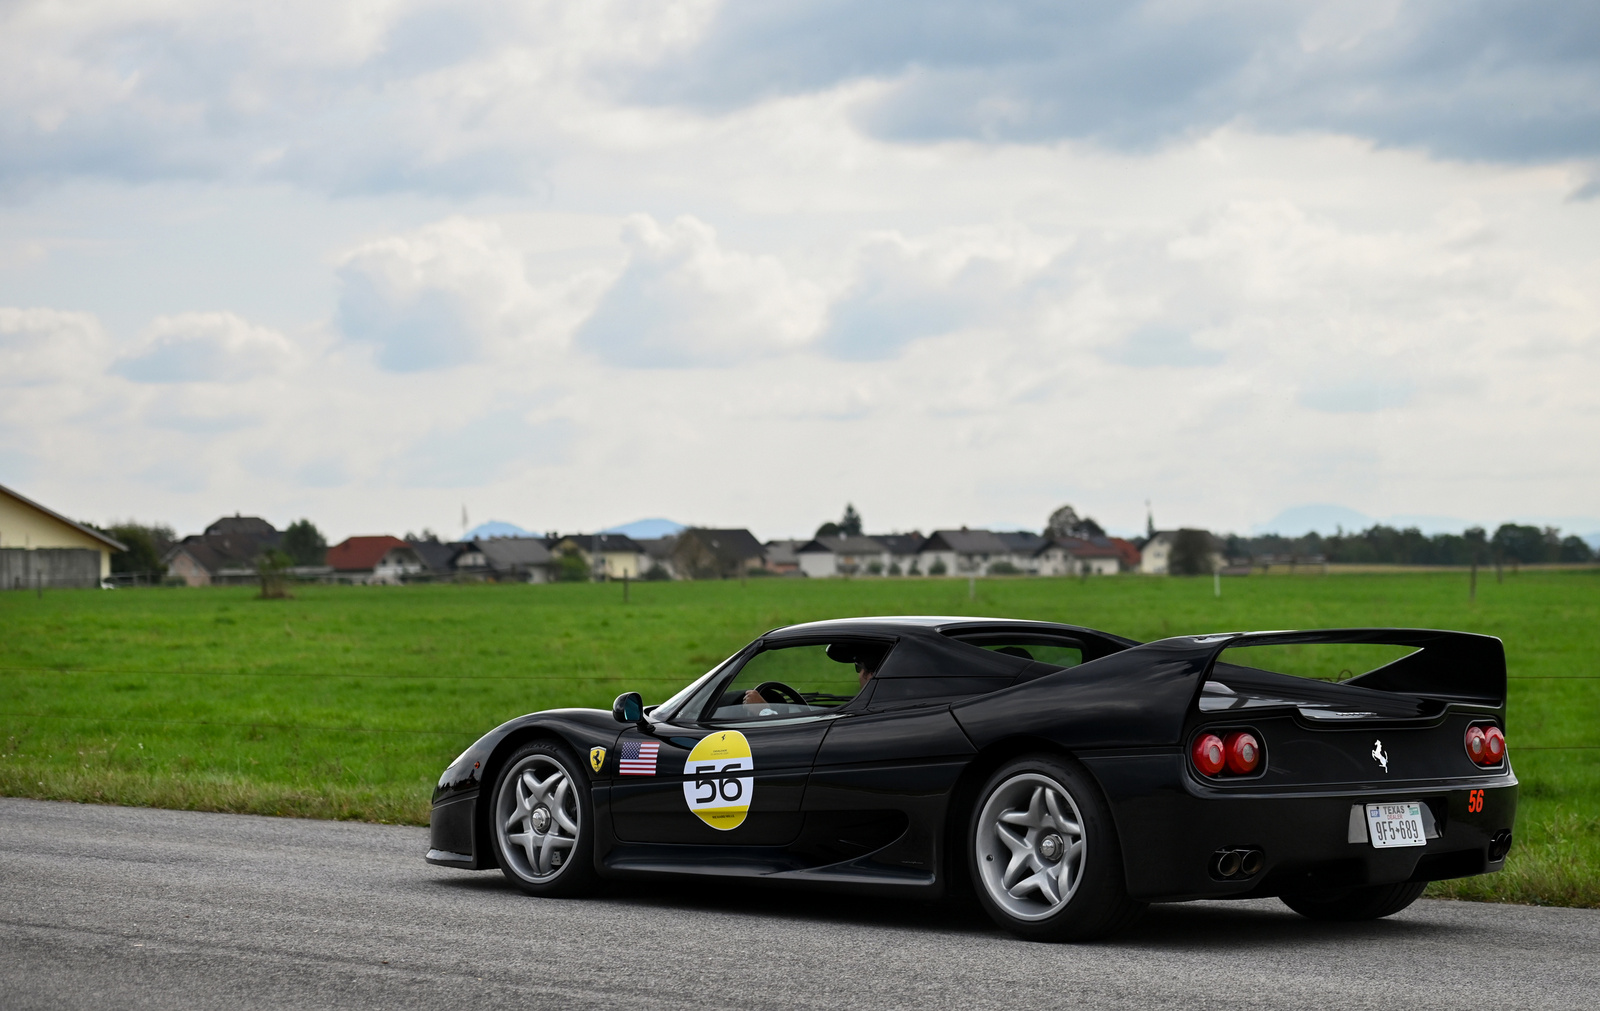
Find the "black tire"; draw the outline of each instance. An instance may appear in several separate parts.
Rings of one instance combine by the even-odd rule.
[[[1404,882],[1395,884],[1358,887],[1330,894],[1281,895],[1281,901],[1295,912],[1314,920],[1342,922],[1364,921],[1389,916],[1411,905],[1425,890],[1428,882]]]
[[[490,796],[489,835],[496,860],[507,879],[529,895],[548,897],[577,895],[592,890],[597,880],[594,864],[594,810],[587,776],[567,748],[555,741],[539,740],[520,746],[501,767]]]
[[[973,890],[980,904],[996,923],[1022,938],[1044,941],[1077,941],[1103,938],[1132,923],[1146,906],[1128,898],[1119,841],[1111,812],[1093,779],[1077,764],[1052,755],[1033,755],[1010,761],[995,771],[980,789],[968,822],[965,838]],[[1014,819],[1029,819],[1027,826]]]

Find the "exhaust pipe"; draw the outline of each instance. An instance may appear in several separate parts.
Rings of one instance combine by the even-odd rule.
[[[1220,880],[1229,880],[1251,878],[1261,872],[1265,864],[1265,855],[1261,849],[1254,847],[1232,847],[1220,849],[1214,853],[1210,861],[1210,871],[1213,878]]]

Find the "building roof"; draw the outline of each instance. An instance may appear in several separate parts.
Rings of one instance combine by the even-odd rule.
[[[743,560],[763,557],[764,550],[760,542],[745,528],[690,528],[680,533],[679,538],[693,534],[721,558],[735,560]]]
[[[963,530],[937,530],[929,537],[920,550],[926,551],[939,550],[949,550],[961,554],[1010,554],[1012,549],[1001,538],[987,530]]]
[[[126,545],[105,534],[70,519],[40,504],[29,499],[17,492],[0,484],[0,493],[69,527],[100,542],[110,550],[119,552],[128,550]]]
[[[997,532],[993,535],[1005,543],[1012,554],[1031,556],[1047,548],[1051,542],[1041,535],[1028,531],[1012,531],[1008,532]]]
[[[903,534],[889,534],[869,535],[881,544],[893,555],[911,555],[917,553],[926,541],[925,537],[916,531]]]
[[[410,545],[402,539],[388,535],[373,536],[355,536],[329,548],[326,559],[327,565],[337,571],[368,571],[374,569],[389,552],[397,548],[412,550]]]
[[[659,561],[670,561],[678,537],[674,535],[657,538],[639,538],[634,541],[653,559]]]
[[[1141,561],[1141,551],[1135,544],[1123,538],[1111,537],[1109,540],[1112,545],[1117,548],[1123,565],[1128,568],[1137,568]]]
[[[408,541],[409,546],[415,551],[427,569],[433,572],[451,572],[455,559],[468,545],[458,542],[444,543],[434,539]]]
[[[883,554],[887,548],[877,539],[865,536],[838,535],[817,537],[795,549],[795,553],[815,553],[830,552],[835,554],[850,555]]]
[[[501,537],[475,541],[470,544],[483,554],[491,567],[498,571],[509,571],[547,565],[553,561],[553,556],[543,538],[525,538]]]
[[[281,538],[281,533],[268,522],[259,517],[236,515],[232,517],[221,517],[203,531],[206,536],[221,536],[232,535],[248,537],[263,543],[276,544]]]

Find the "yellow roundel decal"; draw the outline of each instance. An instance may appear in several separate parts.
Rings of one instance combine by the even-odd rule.
[[[753,758],[749,743],[742,733],[734,730],[715,733],[701,740],[689,754],[685,766],[684,794],[690,811],[711,827],[720,830],[733,830],[745,821],[753,794]]]

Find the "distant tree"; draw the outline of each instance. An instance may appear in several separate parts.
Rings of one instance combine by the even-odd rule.
[[[656,560],[645,573],[642,578],[648,581],[669,581],[671,577],[667,570]]]
[[[928,570],[928,575],[933,576],[944,576],[947,572],[947,568],[942,558],[936,557]]]
[[[284,532],[281,544],[284,552],[291,558],[294,565],[301,566],[315,566],[324,564],[328,545],[324,537],[315,525],[308,518],[293,522]],[[413,539],[408,535],[407,540]]]
[[[127,546],[127,551],[113,553],[111,560],[111,571],[115,573],[146,576],[151,582],[158,582],[167,570],[161,559],[175,542],[175,535],[172,528],[162,525],[144,525],[133,522],[116,523],[103,531]]]
[[[589,580],[591,575],[589,565],[578,550],[569,548],[561,554],[558,560],[556,575],[558,581],[567,582],[584,582]]]
[[[1580,537],[1573,535],[1565,538],[1560,542],[1558,558],[1562,562],[1590,562],[1594,560],[1595,554],[1588,544]]]
[[[260,598],[265,599],[288,599],[292,595],[287,591],[288,570],[294,563],[290,555],[279,549],[269,548],[256,557],[255,565],[260,586]]]
[[[844,512],[838,525],[840,533],[846,536],[860,536],[862,532],[862,524],[861,517],[852,504],[847,503]]]
[[[1045,537],[1053,539],[1059,539],[1067,537],[1090,538],[1106,536],[1104,529],[1090,517],[1078,515],[1071,505],[1063,505],[1051,513],[1046,526]]]
[[[1204,530],[1186,528],[1177,530],[1169,556],[1169,573],[1176,575],[1195,575],[1210,574],[1213,570],[1213,539],[1210,533]]]
[[[902,569],[898,562],[892,560],[886,573],[891,576],[898,576],[902,575]]]
[[[835,537],[840,536],[841,530],[840,525],[832,521],[826,521],[818,527],[814,535],[815,538],[830,537]]]
[[[1002,560],[991,563],[988,567],[987,575],[1017,575],[1022,573],[1022,570],[1012,562]]]
[[[1490,542],[1497,558],[1515,563],[1528,564],[1546,561],[1549,554],[1544,530],[1533,526],[1506,523],[1500,526],[1495,532]]]

